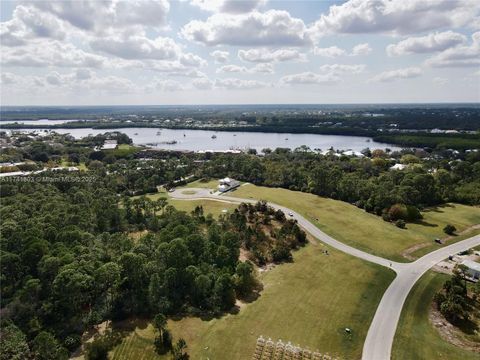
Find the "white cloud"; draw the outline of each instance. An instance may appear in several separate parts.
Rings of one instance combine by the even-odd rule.
[[[285,76],[280,79],[280,82],[286,84],[333,84],[339,82],[340,79],[336,76],[332,74],[321,74],[310,72],[304,72],[302,73],[294,74]]]
[[[186,24],[181,30],[182,36],[188,40],[210,46],[222,44],[236,46],[304,46],[309,44],[310,40],[306,32],[306,27],[304,23],[301,19],[291,17],[287,11],[279,10],[270,10],[264,13],[256,11],[247,14],[235,15],[215,14],[209,17],[206,21],[194,20]]]
[[[202,78],[200,79],[196,79],[192,81],[192,85],[197,89],[202,90],[208,90],[212,89],[213,85],[214,85],[212,81],[206,78]]]
[[[62,79],[59,73],[57,72],[50,72],[45,78],[47,82],[51,85],[53,85],[58,86],[62,84]]]
[[[90,42],[91,49],[126,59],[145,59],[168,60],[176,59],[181,51],[179,46],[170,38],[158,37],[154,40],[141,36],[129,36],[124,38],[116,37],[110,37],[98,38]]]
[[[442,86],[448,83],[448,79],[447,78],[439,77],[435,77],[433,80],[434,83],[438,85]]]
[[[173,80],[159,80],[155,81],[155,88],[163,92],[167,92],[180,91],[184,89],[184,88],[180,82]]]
[[[217,73],[272,73],[274,72],[273,67],[273,65],[269,63],[260,63],[251,68],[247,68],[243,66],[233,65],[234,64],[229,65],[225,65],[221,67],[216,70]]]
[[[74,45],[57,41],[44,41],[36,44],[30,44],[27,46],[12,48],[3,48],[1,61],[4,66],[35,67],[57,66],[58,67],[93,67],[97,68],[102,66],[106,60],[104,57],[89,53],[75,47]]]
[[[271,49],[263,48],[259,49],[239,50],[238,52],[238,56],[241,60],[249,62],[262,63],[278,62],[295,60],[304,61],[306,57],[305,55],[294,49],[280,49],[272,51]]]
[[[434,56],[426,61],[426,65],[434,67],[476,67],[480,66],[480,32],[472,33],[472,44],[464,46],[457,46],[446,50]]]
[[[422,70],[417,67],[408,67],[410,68],[405,68],[388,71],[383,72],[370,79],[371,82],[389,82],[401,79],[405,79],[418,77],[422,74]]]
[[[246,67],[234,65],[224,65],[216,70],[217,73],[223,73],[221,72],[232,73],[245,73],[248,71]]]
[[[433,1],[417,0],[377,0],[373,1],[359,0],[350,0],[340,5],[332,5],[326,15],[322,14],[320,18],[310,29],[314,36],[319,37],[329,33],[345,33],[349,34],[362,33],[377,33],[408,34],[448,27],[458,28],[477,21],[480,10],[480,3],[476,0],[437,0]]]
[[[189,53],[185,53],[187,54],[182,54],[180,57],[180,63],[188,67],[203,67],[207,65],[207,61],[195,54]]]
[[[228,61],[229,55],[230,55],[228,51],[224,51],[216,50],[212,52],[209,55],[213,57],[216,63],[224,63]]]
[[[270,63],[260,63],[251,68],[250,71],[252,73],[266,73],[273,74],[274,72],[274,68],[272,64]]]
[[[326,64],[319,67],[320,71],[327,72],[331,74],[335,74],[346,73],[356,74],[361,73],[365,71],[366,65],[362,64],[351,65],[337,64]]]
[[[395,44],[391,44],[387,46],[386,51],[389,56],[395,56],[407,54],[436,52],[445,50],[452,47],[462,44],[466,42],[466,38],[464,35],[450,31],[446,31],[444,32],[440,32],[432,33],[428,35],[420,37],[410,37]]]
[[[75,75],[77,80],[86,80],[92,78],[92,76],[95,74],[89,69],[77,69]]]
[[[17,76],[15,74],[7,72],[2,72],[1,75],[1,84],[3,85],[7,85],[14,84],[16,81]]]
[[[330,46],[332,47],[323,48],[315,47],[313,51],[315,55],[332,58],[344,55],[346,54],[346,51],[336,46]]]
[[[95,1],[97,0],[86,0],[82,1],[36,1],[31,4],[42,10],[55,15],[66,22],[75,27],[82,30],[102,34],[106,32],[113,33],[115,29],[124,29],[129,26],[150,26],[159,28],[165,26],[167,21],[166,16],[169,11],[170,6],[167,0],[150,0],[146,1],[140,0],[119,1],[111,0]]]
[[[219,88],[234,89],[250,89],[266,87],[268,84],[264,82],[262,82],[255,80],[246,80],[235,78],[229,78],[225,79],[216,79],[215,82],[215,87]]]
[[[368,43],[362,43],[353,47],[352,51],[350,55],[351,56],[357,56],[366,55],[370,54],[372,50]]]
[[[241,0],[243,1],[235,0],[191,0],[191,5],[198,7],[203,10],[213,12],[229,13],[234,14],[246,13],[258,8],[266,2],[266,0]]]
[[[39,10],[31,6],[18,5],[14,10],[13,14],[11,19],[0,24],[0,37],[2,46],[16,46],[25,45],[28,40],[34,40],[40,38],[47,38],[61,40],[65,38],[66,33],[61,23],[53,15],[39,11]]]

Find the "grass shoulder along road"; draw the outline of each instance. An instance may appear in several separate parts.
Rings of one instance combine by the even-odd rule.
[[[429,310],[435,293],[439,291],[448,277],[447,275],[429,271],[418,281],[408,296],[403,309],[397,329],[392,351],[392,360],[452,360],[456,359],[469,360],[479,359],[480,355],[453,345],[445,341],[431,323],[429,319]]]
[[[342,242],[370,253],[397,261],[404,262],[408,260],[401,256],[403,252],[412,247],[422,244],[426,246],[432,245],[437,237],[444,238],[443,228],[447,223],[453,225],[460,231],[473,225],[480,224],[480,208],[457,204],[447,204],[423,211],[423,221],[416,223],[408,223],[406,229],[400,229],[376,216],[345,202],[321,197],[313,194],[294,191],[278,188],[270,188],[248,184],[226,194],[229,196],[244,198],[261,199],[279,204],[297,211],[327,234]],[[433,250],[439,247],[431,246],[428,250]]]
[[[187,342],[191,359],[220,359],[242,360],[251,358],[257,337],[261,335],[286,342],[290,341],[303,347],[336,355],[343,359],[359,359],[368,328],[383,293],[394,277],[393,271],[362,261],[317,243],[312,243],[294,253],[294,262],[280,265],[259,275],[264,287],[259,298],[251,303],[241,305],[238,313],[208,320],[191,317],[168,321],[175,340],[182,336]],[[150,359],[166,359],[169,357],[156,357],[150,345],[153,341],[153,332],[147,329],[137,328],[112,352],[113,358],[119,360],[135,358]],[[345,332],[346,327],[352,329],[351,335]],[[330,256],[324,254],[323,249],[329,249]]]

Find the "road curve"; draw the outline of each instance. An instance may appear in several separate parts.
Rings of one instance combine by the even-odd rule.
[[[407,264],[393,261],[376,256],[352,247],[334,239],[322,231],[303,216],[291,209],[268,201],[268,205],[277,210],[282,210],[285,214],[292,213],[295,220],[297,220],[298,224],[314,237],[338,250],[373,263],[387,267],[397,272],[404,268]],[[186,189],[175,190],[169,193],[170,196],[178,200],[210,200],[229,203],[255,203],[259,200],[239,198],[229,196],[212,194],[208,189],[188,188],[189,191],[195,192],[195,194],[189,193],[181,193]]]
[[[402,309],[406,298],[414,285],[423,274],[436,264],[451,255],[471,248],[480,245],[480,235],[474,236],[470,238],[442,248],[426,255],[410,263],[399,263],[370,254],[342,243],[326,234],[305,218],[293,210],[274,203],[268,202],[273,208],[282,210],[286,214],[291,213],[301,227],[321,241],[341,251],[364,260],[387,267],[395,271],[397,275],[384,294],[378,306],[372,322],[370,325],[364,345],[362,355],[362,360],[389,360],[391,356],[391,351],[396,330]],[[223,195],[213,194],[207,189],[190,188],[196,193],[182,193],[182,189],[171,192],[170,196],[179,200],[210,200],[228,203],[254,203],[259,200],[237,198]]]
[[[426,255],[411,263],[406,264],[407,266],[397,273],[397,276],[387,289],[380,302],[368,331],[364,345],[362,355],[362,360],[387,360],[391,358],[391,351],[397,326],[405,300],[412,288],[422,275],[439,262],[451,255],[471,248],[480,245],[480,234],[470,238],[442,248]]]

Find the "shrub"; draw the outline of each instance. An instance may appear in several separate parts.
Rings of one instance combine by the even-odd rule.
[[[456,227],[450,224],[448,224],[444,227],[443,231],[445,231],[443,232],[449,235],[453,235],[457,229],[456,228]]]
[[[397,226],[399,228],[404,229],[406,226],[406,224],[404,220],[400,219],[395,222],[395,226]]]

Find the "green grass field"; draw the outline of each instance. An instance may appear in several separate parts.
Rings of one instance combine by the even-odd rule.
[[[163,190],[159,192],[154,194],[148,194],[145,196],[153,200],[157,200],[158,198],[163,197],[167,198],[168,204],[173,206],[180,211],[184,211],[188,213],[192,211],[197,206],[202,206],[204,210],[204,215],[211,214],[215,217],[217,217],[222,214],[224,210],[228,210],[226,211],[231,212],[239,205],[222,202],[206,200],[194,200],[190,201],[182,200],[178,200],[170,198],[166,192]]]
[[[411,247],[422,243],[433,245],[433,240],[437,237],[444,238],[443,227],[448,223],[454,225],[460,231],[475,224],[480,224],[480,208],[456,204],[449,204],[423,211],[424,218],[421,223],[407,224],[407,229],[400,229],[376,216],[347,203],[317,196],[312,194],[292,191],[284,189],[261,187],[248,184],[228,193],[229,196],[267,200],[296,210],[325,232],[340,241],[371,253],[397,261],[408,261],[402,256],[402,252]],[[432,245],[429,250],[436,249]]]
[[[218,183],[219,185],[218,179],[213,179],[207,180],[201,179],[189,183],[184,186],[184,187],[191,188],[205,188],[215,190],[217,190]]]
[[[443,340],[438,332],[429,321],[428,316],[429,307],[432,301],[434,294],[441,289],[448,276],[430,271],[425,274],[417,283],[412,290],[407,299],[401,315],[394,342],[392,352],[392,360],[454,360],[458,359],[467,360],[479,359],[479,354],[468,351],[450,344]]]
[[[359,359],[366,334],[377,305],[384,291],[394,277],[393,272],[348,256],[329,248],[330,255],[323,255],[322,250],[326,248],[320,244],[311,244],[294,253],[294,262],[280,265],[260,276],[265,288],[256,301],[242,306],[240,311],[237,315],[230,314],[220,318],[207,321],[196,318],[185,318],[177,321],[169,320],[169,326],[177,340],[180,336],[186,339],[192,359],[249,359],[252,355],[258,335],[291,342],[311,349],[334,354],[344,359]],[[150,346],[154,333],[137,328],[114,352],[114,359],[131,359],[133,354],[140,353],[143,359],[155,359]],[[352,329],[352,335],[347,335],[344,330],[346,326]]]

